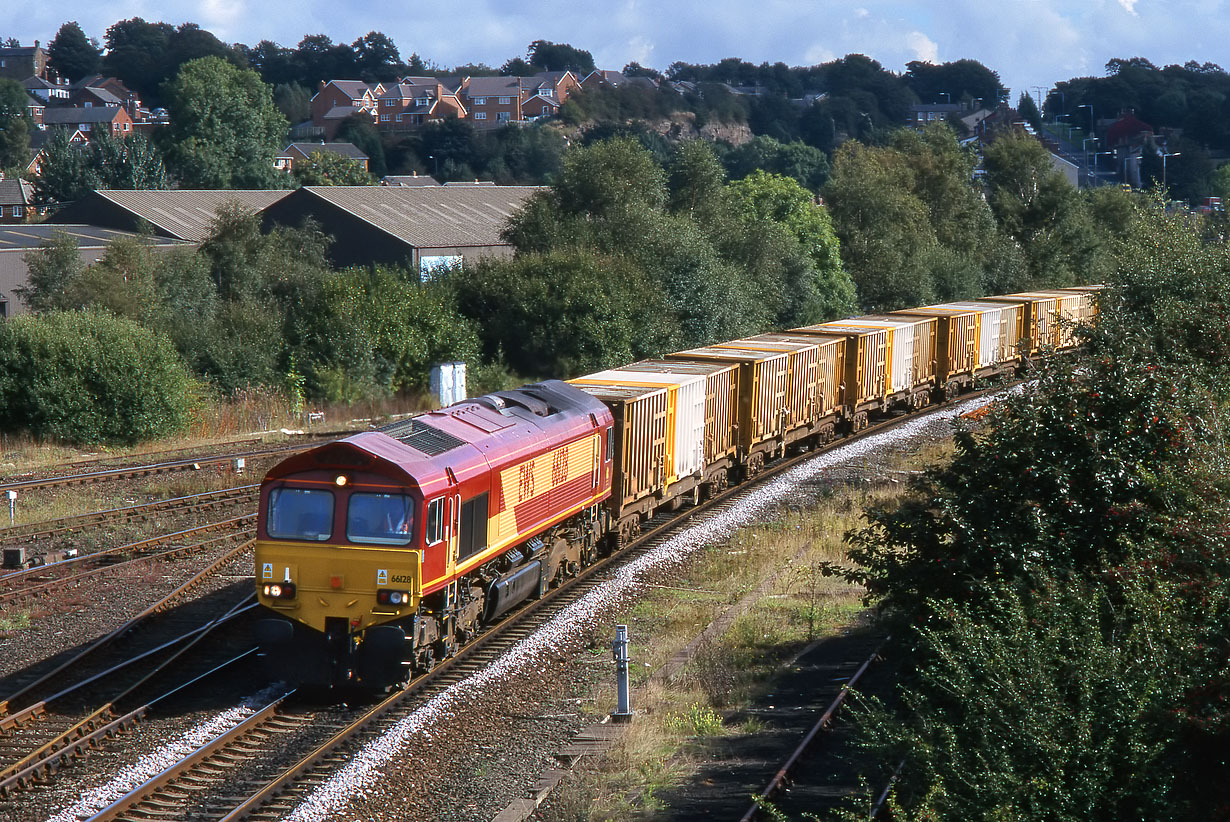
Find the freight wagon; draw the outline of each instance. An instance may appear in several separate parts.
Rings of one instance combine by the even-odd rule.
[[[1074,344],[1068,321],[1092,321],[1097,305],[1095,287],[1031,292],[847,319],[702,347],[581,377],[569,383],[550,381],[476,398],[389,427],[318,447],[280,463],[264,478],[258,511],[256,582],[259,601],[270,613],[258,629],[261,651],[274,676],[301,684],[382,686],[404,681],[411,669],[424,670],[504,613],[639,533],[642,520],[756,473],[768,458],[862,429],[873,414],[918,407],[934,395],[948,398],[982,377],[1008,372],[1024,357]]]

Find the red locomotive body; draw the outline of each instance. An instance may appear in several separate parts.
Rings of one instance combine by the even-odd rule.
[[[592,554],[605,526],[598,505],[610,495],[612,472],[610,448],[611,413],[602,403],[565,383],[551,381],[466,401],[377,432],[359,434],[288,459],[271,470],[262,485],[256,554],[258,596],[277,616],[261,623],[260,635],[264,656],[279,677],[328,686],[357,681],[372,686],[404,679],[410,667],[427,667],[466,640],[478,627],[577,568]]]

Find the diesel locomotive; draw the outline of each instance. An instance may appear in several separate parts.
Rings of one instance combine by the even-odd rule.
[[[481,628],[638,535],[643,522],[657,511],[678,508],[755,474],[767,460],[860,430],[875,416],[911,410],[953,397],[987,379],[1012,372],[1033,358],[1075,346],[1074,325],[1094,320],[1097,286],[1006,295],[836,321],[741,339],[606,370],[566,382],[551,380],[464,401],[385,428],[330,443],[284,460],[267,474],[261,488],[254,564],[258,599],[267,612],[256,631],[270,678],[330,689],[350,685],[376,689],[396,684],[452,654]]]

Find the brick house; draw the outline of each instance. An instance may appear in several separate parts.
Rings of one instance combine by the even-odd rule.
[[[133,120],[122,107],[93,107],[53,106],[45,109],[43,113],[43,122],[46,127],[59,126],[79,131],[88,138],[100,129],[109,129],[113,137],[122,137],[133,132]]]
[[[0,178],[0,224],[10,224],[21,223],[25,221],[29,212],[33,194],[33,186],[24,180],[17,178]]]
[[[278,156],[275,160],[275,167],[288,173],[293,173],[296,164],[309,160],[312,153],[323,152],[334,154],[357,163],[366,171],[370,171],[369,164],[369,157],[356,146],[348,142],[321,143],[296,142],[288,145]]]
[[[499,76],[497,77],[469,77],[464,79],[458,93],[462,98],[469,113],[469,117],[477,127],[493,127],[524,119],[521,111],[522,89],[522,78]]]
[[[437,79],[429,77],[405,77],[400,82],[390,85],[378,99],[378,113],[377,128],[383,132],[397,132],[411,130],[427,122],[438,121],[450,117],[463,118],[467,117],[467,108],[454,90]]]
[[[370,84],[356,80],[331,80],[326,82],[322,81],[316,94],[311,98],[310,109],[312,126],[320,131],[325,139],[332,139],[344,120],[356,114],[367,114],[375,121],[378,97],[386,91],[384,85],[380,83]]]
[[[48,54],[36,39],[34,46],[0,47],[0,77],[6,77],[21,82],[32,76],[48,80]]]
[[[72,105],[84,105],[78,99],[90,101],[97,105],[102,101],[107,105],[119,105],[125,109],[134,122],[141,122],[147,118],[138,95],[122,83],[118,78],[94,75],[78,81],[69,86],[71,96],[70,100]]]
[[[523,113],[523,117],[539,116],[545,113],[539,100],[549,102],[554,101],[555,110],[566,101],[569,95],[581,89],[580,83],[572,71],[542,72],[528,78],[521,78]],[[525,109],[524,104],[534,100],[529,109]]]

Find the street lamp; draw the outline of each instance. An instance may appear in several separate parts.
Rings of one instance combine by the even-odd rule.
[[[1092,133],[1096,130],[1096,121],[1094,117],[1094,109],[1092,104],[1081,104],[1076,107],[1077,109],[1084,108],[1088,108],[1090,111],[1090,125],[1089,132]]]
[[[1094,165],[1094,185],[1096,186],[1099,181],[1098,157],[1103,156],[1114,156],[1115,151],[1103,151],[1101,152],[1096,152],[1092,153]]]
[[[1083,140],[1083,148],[1085,172],[1087,183],[1090,178],[1089,165],[1089,158],[1088,143],[1092,142],[1097,143],[1100,138],[1094,137],[1090,137]]]
[[[1166,159],[1169,157],[1180,156],[1181,152],[1167,153],[1164,150],[1161,154],[1161,158],[1163,163],[1163,189],[1166,189]]]

